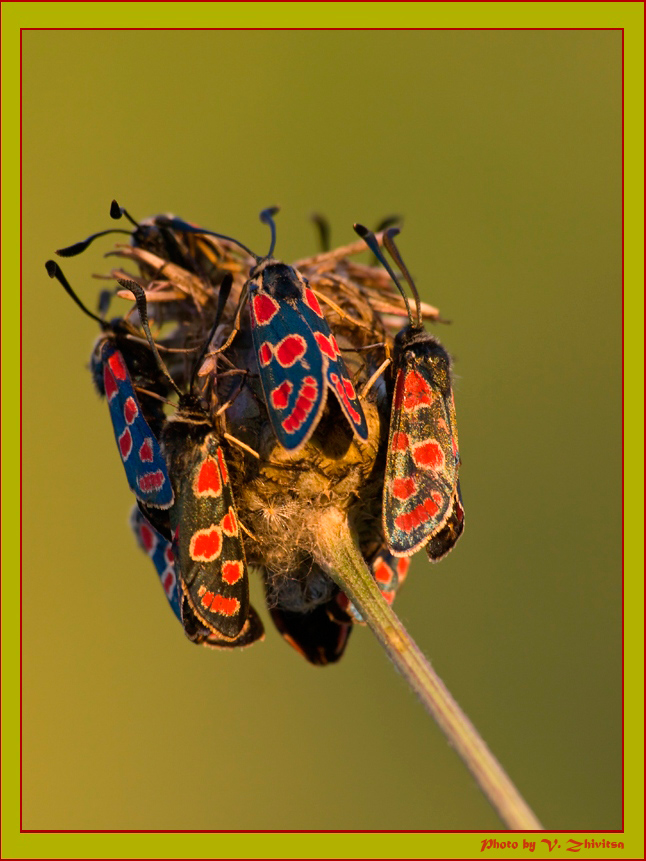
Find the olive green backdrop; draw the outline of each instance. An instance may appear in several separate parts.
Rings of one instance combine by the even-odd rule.
[[[55,249],[111,225],[107,209],[114,196],[138,218],[168,210],[264,250],[269,235],[256,216],[265,205],[280,204],[277,254],[290,261],[317,249],[310,212],[329,216],[335,245],[353,240],[352,223],[399,212],[405,219],[400,246],[424,296],[454,322],[437,330],[454,359],[467,530],[453,553],[436,567],[417,556],[395,608],[548,829],[613,829],[621,826],[621,509],[621,158],[621,35],[619,31],[233,32],[27,32],[23,34],[24,210],[23,375],[24,463],[24,828],[35,829],[486,829],[501,825],[462,765],[365,629],[356,629],[340,665],[313,669],[282,640],[267,618],[266,641],[238,654],[213,653],[190,645],[168,608],[151,565],[136,546],[127,524],[131,502],[105,405],[94,393],[86,367],[96,328],[46,275],[43,264]],[[102,284],[89,277],[110,267],[108,237],[63,269],[90,306]]]

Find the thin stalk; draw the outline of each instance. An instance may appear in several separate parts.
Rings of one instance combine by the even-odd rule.
[[[514,830],[543,830],[543,827],[428,661],[393,611],[384,600],[366,565],[343,512],[335,508],[328,508],[319,524],[319,553],[316,560],[350,598],[376,636],[397,668],[403,675],[471,772],[485,795],[508,828]]]

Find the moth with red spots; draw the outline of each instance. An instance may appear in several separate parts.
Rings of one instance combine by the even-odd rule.
[[[464,530],[464,516],[458,478],[460,461],[454,400],[451,383],[451,364],[448,354],[436,338],[425,331],[422,321],[420,301],[414,284],[393,240],[399,229],[393,227],[384,234],[384,244],[402,272],[414,295],[417,307],[417,322],[413,321],[409,303],[393,271],[383,255],[373,234],[360,224],[355,229],[384,266],[405,298],[410,322],[395,337],[392,377],[394,384],[382,505],[384,534],[390,551],[395,557],[410,556],[424,546],[431,561],[437,561],[450,551]]]
[[[270,225],[272,233],[271,247],[266,257],[261,258],[236,240],[232,240],[256,259],[245,286],[248,296],[253,340],[263,392],[270,420],[279,442],[287,451],[297,451],[308,441],[315,429],[325,407],[328,389],[332,390],[356,437],[365,442],[368,436],[367,424],[359,398],[348,372],[339,347],[316,298],[306,279],[293,267],[273,259],[272,255],[275,244],[274,208],[261,212],[261,220]],[[171,225],[187,232],[201,233],[227,239],[224,235],[194,227],[178,219],[171,219]]]
[[[229,640],[204,628],[190,608],[181,590],[176,572],[175,559],[171,542],[158,532],[142,513],[138,506],[134,506],[131,515],[131,526],[137,538],[138,544],[150,558],[155,568],[170,606],[178,620],[182,623],[186,635],[193,643],[213,648],[228,648],[248,645],[262,637],[262,623],[252,607],[243,632],[234,640]]]
[[[95,345],[91,361],[91,368],[96,389],[107,400],[116,442],[131,490],[143,505],[166,510],[173,504],[173,493],[166,465],[157,438],[165,419],[161,402],[169,390],[160,379],[156,365],[149,350],[132,338],[140,338],[138,331],[124,319],[116,319],[109,323],[88,310],[75,293],[55,261],[46,262],[47,273],[59,282],[84,313],[99,323],[103,333]],[[139,396],[135,389],[135,384],[159,395],[159,399],[146,394]]]
[[[196,622],[225,645],[245,645],[262,636],[262,626],[256,612],[250,607],[248,579],[244,550],[229,474],[220,440],[221,435],[214,425],[198,394],[193,392],[195,376],[212,336],[208,337],[201,355],[196,362],[187,393],[182,393],[171,377],[160,357],[148,325],[145,293],[134,281],[119,280],[120,285],[132,291],[135,296],[143,328],[160,369],[179,396],[178,409],[167,420],[161,433],[161,443],[167,462],[176,500],[169,512],[169,524],[176,570],[181,591],[180,610],[185,629],[190,634]],[[222,282],[213,332],[218,325],[221,312],[230,290],[232,279],[229,273]]]

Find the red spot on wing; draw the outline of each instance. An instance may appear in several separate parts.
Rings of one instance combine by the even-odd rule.
[[[221,494],[222,486],[218,465],[215,459],[211,457],[207,457],[201,465],[193,484],[193,488],[194,494],[198,497],[217,497]]]
[[[445,458],[444,453],[440,444],[437,440],[429,440],[417,444],[412,447],[412,457],[417,466],[426,469],[439,470],[443,468],[445,463]]]
[[[332,360],[334,360],[338,354],[338,347],[333,335],[327,336],[320,332],[315,332],[314,336],[321,352]]]
[[[172,549],[170,545],[165,548],[164,554],[167,565],[174,565],[174,555]]]
[[[223,517],[220,525],[224,534],[230,537],[232,537],[236,535],[238,531],[236,515],[234,509],[230,506],[227,514]]]
[[[268,342],[263,342],[258,351],[258,358],[260,365],[264,367],[264,366],[268,365],[272,358],[272,353],[271,344]]]
[[[413,369],[406,373],[403,385],[403,408],[407,410],[414,410],[424,406],[431,405],[434,397],[433,392],[423,375]]]
[[[452,452],[455,459],[459,458],[458,457],[458,449],[456,440],[454,436],[452,436],[451,440]]]
[[[393,575],[391,568],[382,560],[380,560],[373,572],[374,578],[376,582],[385,585],[389,584]]]
[[[145,523],[141,523],[139,531],[140,538],[146,553],[150,555],[154,552],[154,548],[156,544],[156,538],[152,528]]]
[[[277,409],[285,409],[288,403],[289,397],[293,388],[292,383],[286,380],[270,392],[270,398],[272,405]]]
[[[215,560],[220,555],[222,547],[222,536],[220,528],[214,524],[207,528],[196,530],[191,537],[189,545],[189,554],[192,560],[197,561],[209,562]]]
[[[279,306],[278,302],[268,295],[263,293],[255,293],[252,297],[251,302],[253,313],[253,317],[258,326],[267,325],[279,311]]]
[[[137,404],[135,400],[131,395],[126,400],[124,406],[124,417],[127,424],[131,425],[137,416],[139,412]]]
[[[164,573],[162,583],[164,589],[168,598],[172,597],[173,592],[176,580],[175,573],[169,569]]]
[[[356,392],[354,387],[350,381],[346,377],[342,381],[347,396],[351,399],[356,399]]]
[[[223,453],[220,447],[218,447],[217,452],[217,456],[223,483],[226,486],[229,482],[229,477],[227,468]]]
[[[397,431],[393,433],[391,444],[391,450],[396,451],[405,452],[409,446],[409,437],[405,432]]]
[[[320,317],[323,318],[323,314],[320,307],[319,303],[316,297],[311,288],[307,287],[304,291],[304,300],[311,310]]]
[[[147,494],[159,490],[164,484],[166,480],[164,473],[160,470],[150,471],[137,477],[137,483],[141,491]]]
[[[118,392],[118,387],[115,379],[107,364],[103,367],[103,376],[104,388],[107,400],[111,401]]]
[[[393,404],[393,410],[400,410],[403,402],[404,392],[405,375],[400,369],[397,374]]]
[[[129,428],[126,427],[118,439],[118,443],[121,456],[124,461],[128,458],[132,450],[132,437]]]
[[[390,605],[393,603],[395,596],[395,591],[393,590],[385,591],[387,590],[381,590],[381,593],[387,603]]]
[[[336,373],[330,373],[330,380],[341,401],[344,405],[352,421],[358,425],[361,423],[361,416],[354,408],[350,402],[345,387],[339,377]]]
[[[407,557],[402,557],[397,560],[397,570],[398,580],[399,586],[403,582],[407,575],[410,564],[410,559]]]
[[[108,363],[116,380],[125,381],[129,376],[123,357],[119,351],[115,351],[108,359]]]
[[[412,511],[404,513],[395,518],[395,526],[407,534],[421,525],[427,522],[439,512],[439,506],[434,499],[427,498],[414,509]]]
[[[143,442],[140,447],[139,452],[139,457],[141,461],[145,463],[152,462],[154,458],[153,451],[152,443],[152,439],[149,437],[143,440]]]
[[[228,585],[233,585],[241,579],[244,573],[244,569],[242,561],[238,560],[236,561],[228,561],[223,564],[222,569],[222,578]]]
[[[392,495],[396,498],[403,501],[411,497],[417,491],[417,486],[413,477],[409,476],[404,478],[396,478],[392,481],[391,488]]]
[[[282,425],[287,433],[292,433],[299,429],[303,424],[312,410],[318,394],[318,388],[315,378],[308,376],[304,378],[303,383],[297,397],[295,405],[291,413],[282,421]]]
[[[295,334],[287,336],[275,347],[274,352],[275,357],[279,364],[284,368],[289,368],[302,358],[306,351],[307,347],[305,339],[300,335]]]
[[[447,433],[449,432],[449,429],[446,421],[443,417],[439,417],[437,420],[437,427],[441,430]]]
[[[240,602],[234,598],[226,598],[220,594],[209,591],[202,585],[198,592],[202,604],[204,608],[221,615],[232,616],[237,614],[240,608]]]

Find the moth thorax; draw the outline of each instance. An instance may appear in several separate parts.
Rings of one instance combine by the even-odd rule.
[[[262,270],[262,286],[271,295],[284,300],[299,300],[302,295],[302,290],[306,283],[297,271],[289,265],[271,260]]]

